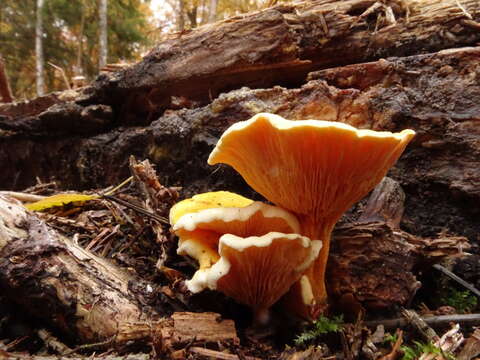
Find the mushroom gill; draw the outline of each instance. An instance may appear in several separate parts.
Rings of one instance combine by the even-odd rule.
[[[273,203],[294,213],[300,222],[302,235],[322,241],[323,247],[316,261],[306,270],[305,275],[292,289],[288,295],[288,302],[298,315],[310,318],[322,308],[326,306],[327,296],[324,280],[331,233],[334,226],[343,213],[375,187],[397,160],[415,133],[411,130],[404,130],[400,133],[380,132],[369,130],[360,130],[343,123],[315,120],[288,121],[277,115],[261,113],[248,120],[234,124],[223,134],[208,160],[210,165],[221,163],[229,164],[242,176],[251,187]]]
[[[296,234],[287,234],[275,232],[271,232],[262,236],[240,237],[230,234],[225,234],[220,238],[219,247],[220,260],[204,272],[201,283],[195,286],[199,291],[207,287],[221,292],[241,303],[248,305],[253,308],[255,323],[265,323],[268,319],[268,309],[285,294],[294,283],[300,279],[304,270],[310,266],[319,253],[321,246],[321,241],[311,241],[306,237]]]

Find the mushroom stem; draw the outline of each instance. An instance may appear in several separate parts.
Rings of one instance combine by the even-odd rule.
[[[254,326],[263,326],[267,325],[270,319],[270,313],[269,308],[258,308],[254,310]]]
[[[322,247],[317,258],[310,267],[305,270],[304,275],[291,289],[284,299],[287,306],[291,311],[304,318],[310,319],[314,319],[324,312],[328,303],[328,297],[325,282],[325,275],[328,258],[331,236],[336,220],[332,221],[320,221],[312,216],[307,216],[299,218],[303,235],[313,239],[322,241]]]

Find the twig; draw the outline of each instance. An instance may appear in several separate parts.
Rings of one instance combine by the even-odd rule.
[[[212,350],[200,347],[191,347],[190,346],[189,351],[195,354],[208,357],[213,359],[230,360],[240,360],[239,356],[234,354],[230,354],[222,352]],[[244,359],[249,360],[260,360],[259,358],[248,356],[244,356]]]
[[[105,196],[110,195],[111,195],[118,190],[124,186],[129,183],[133,180],[133,176],[130,176],[130,177],[123,181],[123,182],[116,186],[112,189],[108,191],[104,194]]]
[[[320,20],[322,27],[322,28],[324,32],[326,37],[329,37],[329,31],[325,18],[322,11],[321,13],[320,11]]]
[[[68,90],[71,90],[71,87],[67,77],[64,70],[61,67],[54,64],[50,62],[47,63],[58,71],[60,72]]]
[[[473,20],[470,20],[465,19],[461,20],[462,25],[464,25],[472,28],[478,30],[480,30],[480,23]]]
[[[115,339],[116,336],[112,336],[112,337],[102,342],[93,343],[80,345],[73,349],[62,354],[64,356],[70,355],[71,354],[76,353],[81,350],[83,350],[95,348],[101,348],[110,344],[114,343]]]
[[[437,342],[440,338],[434,330],[413,310],[402,309],[401,313],[405,318],[409,324],[416,328],[419,333],[429,342]]]
[[[459,0],[455,0],[457,5],[461,10],[462,12],[468,19],[473,20],[473,18],[471,14],[467,11],[463,5],[462,6]]]
[[[168,224],[169,226],[169,220],[165,218],[150,212],[139,206],[130,203],[126,201],[113,196],[107,195],[103,195],[102,198],[108,199],[108,200],[116,202],[129,208],[136,211],[157,221],[161,223]]]
[[[37,195],[26,193],[21,192],[5,191],[0,191],[0,195],[4,195],[13,198],[22,202],[34,202],[42,200],[47,197],[45,196]]]
[[[68,346],[61,342],[49,332],[45,329],[41,329],[37,331],[38,335],[47,346],[48,347],[53,350],[57,353],[63,353],[71,351],[72,349],[68,347]]]
[[[449,315],[435,316],[421,317],[422,320],[429,325],[433,327],[446,325],[452,322],[459,323],[465,326],[476,326],[480,325],[480,312],[475,314],[466,314],[458,315],[460,314]],[[390,328],[404,327],[410,323],[405,318],[396,318],[394,319],[388,319],[368,321],[364,323],[365,326],[370,327],[375,327],[379,325],[384,325],[385,328]]]
[[[443,266],[439,264],[434,264],[433,267],[443,273],[463,286],[469,290],[473,293],[478,297],[480,297],[480,291],[477,289],[471,284],[459,277],[449,270],[447,269]]]
[[[398,328],[396,332],[397,338],[392,348],[391,352],[382,357],[380,360],[393,360],[397,359],[400,354],[400,348],[403,343],[403,331],[399,329]]]

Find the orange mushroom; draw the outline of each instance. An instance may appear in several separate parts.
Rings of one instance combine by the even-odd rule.
[[[269,307],[281,297],[301,277],[303,272],[317,257],[322,246],[321,241],[311,241],[307,237],[299,235],[300,225],[296,217],[284,209],[259,202],[255,202],[232,193],[224,192],[217,192],[197,195],[177,204],[171,209],[170,217],[174,232],[180,237],[177,253],[188,255],[198,260],[200,268],[186,284],[189,290],[195,293],[208,288],[218,290],[240,302],[251,306],[254,310],[256,322],[265,322]],[[241,205],[236,207],[226,205]]]
[[[199,212],[203,210],[214,208],[239,208],[251,205],[254,201],[232,192],[222,191],[215,191],[196,195],[191,198],[182,201],[176,204],[171,208],[169,216],[171,225],[175,226],[179,220],[185,215]],[[218,242],[220,235],[216,232],[214,232],[198,229],[187,234],[183,232],[179,237],[179,246],[176,252],[180,255],[187,255],[197,260],[201,270],[209,267],[215,263],[219,258],[218,251]],[[181,228],[180,224],[177,228]]]
[[[398,158],[414,135],[414,131],[407,130],[397,133],[360,130],[343,123],[315,120],[290,121],[276,115],[268,114],[258,114],[249,120],[234,124],[224,133],[209,158],[209,164],[225,163],[231,165],[247,182],[251,187],[275,204],[296,214],[301,224],[301,234],[313,239],[322,240],[323,246],[318,258],[287,295],[288,303],[298,315],[311,319],[327,302],[327,295],[324,282],[325,271],[332,229],[342,214],[356,202],[362,198],[378,184]]]
[[[301,277],[304,270],[310,266],[319,253],[321,246],[321,241],[311,241],[306,237],[296,234],[287,234],[275,232],[271,232],[262,236],[253,236],[245,238],[229,234],[225,234],[220,238],[219,247],[220,260],[204,271],[201,277],[194,278],[190,282],[189,287],[199,291],[205,288],[215,289],[233,298],[237,301],[253,308],[255,323],[265,323],[268,319],[268,309]]]

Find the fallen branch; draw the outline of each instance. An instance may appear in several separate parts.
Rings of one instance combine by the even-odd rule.
[[[422,317],[420,318],[431,327],[439,327],[447,325],[452,322],[461,324],[463,326],[480,326],[480,314],[461,314],[434,316]],[[386,328],[392,329],[393,328],[401,328],[406,326],[410,323],[404,318],[395,318],[393,319],[383,319],[370,321],[366,321],[364,324],[365,326],[374,328],[378,326],[378,325],[382,325]]]
[[[480,290],[476,289],[473,285],[467,282],[443,266],[439,264],[434,264],[433,267],[452,279],[454,280],[469,290],[473,293],[478,297],[480,297]]]

